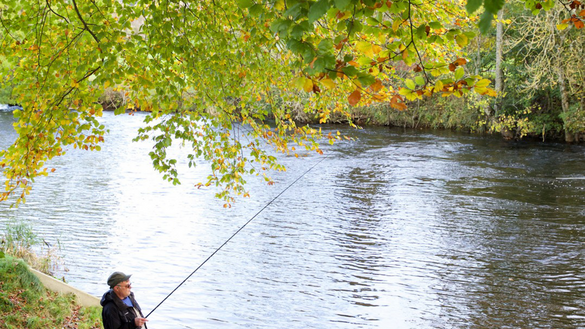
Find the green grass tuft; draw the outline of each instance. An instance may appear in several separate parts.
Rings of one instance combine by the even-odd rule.
[[[55,328],[73,328],[94,329],[101,328],[101,307],[84,308],[77,305],[74,294],[57,294],[46,289],[34,274],[30,271],[24,261],[5,254],[0,260],[0,328],[25,328],[32,329]]]

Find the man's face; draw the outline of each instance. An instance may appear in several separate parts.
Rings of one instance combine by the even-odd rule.
[[[131,284],[129,280],[119,283],[115,288],[116,288],[116,294],[122,299],[123,299],[129,296],[131,291]]]

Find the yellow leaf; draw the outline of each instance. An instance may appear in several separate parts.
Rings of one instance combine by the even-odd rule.
[[[310,79],[305,78],[305,80],[303,84],[303,89],[307,92],[312,92],[313,90],[313,81]]]
[[[402,20],[401,19],[397,19],[393,21],[392,28],[394,32],[396,32],[401,24],[402,22]]]
[[[435,84],[434,91],[437,92],[441,91],[442,90],[444,86],[441,80],[438,80]]]
[[[560,24],[557,24],[556,26],[558,30],[563,30],[567,28],[568,26],[568,24],[564,23]]]
[[[464,47],[468,44],[468,38],[467,36],[463,34],[458,34],[456,38],[456,42],[459,46],[463,48]]]
[[[299,89],[303,88],[305,80],[305,78],[303,77],[297,77],[292,80],[292,82],[293,86],[298,89]]]
[[[361,41],[356,44],[356,49],[365,55],[372,58],[374,53],[372,45],[370,42]]]
[[[326,79],[321,80],[321,83],[326,87],[329,89],[332,89],[336,87],[336,83],[332,80],[328,78],[324,78]]]
[[[411,94],[412,92],[411,90],[404,88],[400,88],[399,93],[400,94],[406,96]]]
[[[285,7],[284,0],[277,0],[275,4],[274,3],[274,8],[278,10],[283,10]]]
[[[497,92],[494,90],[489,88],[485,88],[487,89],[486,94],[486,95],[490,96],[495,97],[497,96]]]
[[[479,87],[479,88],[483,88],[487,87],[490,83],[491,81],[488,79],[481,79],[475,84],[476,88]]]

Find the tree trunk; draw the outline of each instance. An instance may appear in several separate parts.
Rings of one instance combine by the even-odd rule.
[[[562,111],[565,115],[568,115],[569,109],[568,93],[567,91],[565,73],[564,68],[562,63],[559,63],[558,70],[558,76],[559,90],[561,98]],[[573,133],[568,130],[565,123],[564,131],[565,129],[565,141],[571,143],[569,142],[574,142],[574,137]]]
[[[565,34],[562,30],[558,39],[559,40],[557,54],[558,52],[557,61],[557,70],[558,76],[559,92],[561,97],[561,101],[562,111],[565,116],[565,123],[568,120],[567,116],[569,112],[569,99],[566,81],[565,71],[564,64],[562,60],[562,48],[561,46],[565,40]],[[566,123],[564,125],[565,137],[565,141],[570,143],[574,141],[574,134],[567,128]]]
[[[482,62],[481,53],[481,39],[480,34],[482,33],[478,33],[476,40],[477,44],[476,55],[475,74],[479,76],[480,74]],[[492,121],[493,119],[491,108],[487,102],[483,107],[483,112],[486,116],[488,122]],[[479,95],[480,100],[484,96]]]
[[[475,73],[477,75],[481,74],[480,73],[481,61],[481,56],[480,52],[481,48],[480,45],[481,41],[480,37],[480,33],[479,32],[476,38],[477,42],[476,56]]]
[[[496,102],[494,107],[496,116],[498,115],[500,110],[500,106],[501,94],[503,90],[503,83],[502,60],[503,36],[503,24],[504,14],[502,8],[498,13],[497,17],[496,40],[496,52],[495,85],[495,90],[497,94]]]

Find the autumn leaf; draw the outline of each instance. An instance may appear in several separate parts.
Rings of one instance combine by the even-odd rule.
[[[390,102],[390,106],[393,108],[400,110],[406,110],[407,108],[406,104],[403,103],[403,99],[398,95],[394,95],[391,99]]]
[[[351,106],[356,106],[359,102],[361,99],[361,92],[358,90],[356,90],[350,94],[348,98],[348,101]]]
[[[382,81],[380,79],[376,79],[375,83],[369,86],[374,92],[376,92],[380,91],[383,87]]]
[[[467,62],[467,60],[463,58],[459,58],[453,62],[453,64],[458,66],[461,65],[465,65]]]

